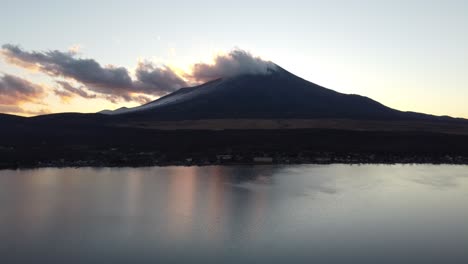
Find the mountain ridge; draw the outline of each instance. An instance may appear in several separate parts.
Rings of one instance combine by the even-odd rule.
[[[354,94],[344,94],[308,81],[293,74],[276,65],[276,70],[270,70],[268,74],[245,74],[234,77],[217,79],[194,87],[185,87],[144,105],[115,112],[105,112],[103,113],[132,119],[181,120],[250,118],[258,119],[311,118],[336,118],[382,120],[452,120],[452,117],[430,115],[421,113],[400,111],[386,106],[370,98]]]

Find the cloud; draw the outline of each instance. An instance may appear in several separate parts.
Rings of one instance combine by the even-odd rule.
[[[4,44],[0,52],[7,62],[27,69],[36,70],[51,76],[60,87],[52,91],[65,102],[75,97],[80,97],[88,99],[101,98],[117,104],[122,101],[144,103],[151,101],[156,96],[162,96],[192,84],[198,84],[220,78],[226,78],[246,74],[268,74],[277,67],[274,63],[259,58],[246,51],[237,49],[225,54],[217,55],[212,64],[204,63],[197,63],[192,66],[192,72],[179,74],[167,65],[157,65],[146,61],[138,63],[133,79],[127,68],[110,65],[103,66],[95,60],[79,58],[79,46],[72,47],[69,51],[52,50],[48,51],[26,51],[16,45]],[[75,87],[63,79],[73,80],[81,86]]]
[[[76,58],[77,53],[74,50],[66,52],[56,50],[43,52],[26,52],[16,45],[4,44],[1,52],[6,61],[12,64],[25,68],[38,70],[52,77],[63,77],[72,79],[86,86],[88,90],[104,95],[103,97],[107,98],[112,101],[121,101],[119,100],[145,102],[150,98],[144,95],[162,95],[182,87],[186,85],[185,81],[171,70],[169,67],[156,67],[147,63],[139,65],[137,69],[137,80],[132,80],[127,69],[123,67],[117,67],[110,65],[106,66],[102,66],[93,59],[86,59]],[[58,94],[65,95],[64,91],[59,91]],[[77,91],[67,91],[72,93]]]
[[[29,110],[21,108],[20,107],[19,111],[13,112],[9,112],[11,113],[20,114],[22,115],[33,116],[49,114],[52,112],[48,109],[42,108],[43,109],[33,110]]]
[[[60,91],[59,89],[55,89],[54,92],[56,95],[60,97],[63,101],[67,101],[72,98],[77,96],[88,99],[92,99],[97,98],[97,94],[92,94],[86,91],[84,86],[76,87],[73,86],[69,83],[65,81],[56,81],[56,83],[61,87]]]
[[[82,45],[78,44],[74,44],[76,45],[73,45],[68,49],[69,53],[74,54],[79,54],[82,48]]]
[[[235,49],[227,54],[216,56],[213,64],[201,63],[194,64],[192,68],[192,73],[187,77],[197,82],[201,83],[220,78],[232,77],[244,74],[268,74],[277,67],[273,62],[263,60],[259,57],[255,57],[250,53],[246,51],[238,49]]]
[[[176,90],[179,88],[187,86],[187,83],[169,67],[164,65],[156,66],[149,62],[140,62],[135,72],[138,81],[134,83],[136,88],[139,92],[153,94],[155,92],[151,93],[153,87],[159,87],[158,93],[155,95],[162,95]]]
[[[32,110],[28,110],[21,107],[17,105],[1,105],[0,103],[0,113],[5,113],[21,115],[26,115],[31,116],[48,114],[51,112],[50,111],[46,109],[41,109],[36,111]]]
[[[90,87],[97,92],[106,93],[114,93],[118,94],[125,91],[127,88],[132,86],[132,81],[126,69],[122,67],[115,67],[111,66],[103,67],[93,59],[78,59],[74,57],[77,53],[73,52],[62,52],[57,50],[44,52],[27,52],[16,46],[7,44],[2,46],[4,56],[8,62],[24,67],[27,65],[30,67],[36,68],[45,73],[52,76],[66,77],[74,79]]]
[[[63,102],[67,102],[76,97],[79,97],[87,99],[92,99],[99,98],[107,100],[117,104],[121,98],[121,96],[116,95],[102,94],[98,94],[90,92],[85,86],[81,86],[77,87],[74,86],[68,82],[64,81],[56,81],[60,88],[54,90],[54,94],[60,98]],[[138,94],[139,95],[135,95],[126,95],[126,101],[134,101],[142,104],[150,102],[153,99],[147,96]]]
[[[40,103],[40,99],[45,96],[45,91],[43,87],[39,85],[30,82],[21,78],[7,74],[2,75],[4,76],[0,76],[0,105],[16,105],[28,102]]]
[[[147,103],[153,100],[153,99],[147,96],[143,95],[139,94],[141,95],[128,95],[128,97],[125,97],[125,100],[128,101],[133,101],[138,103],[143,104]],[[99,96],[99,98],[103,98],[115,104],[117,104],[120,102],[121,98],[120,96],[112,95],[101,95],[103,96]]]
[[[21,107],[22,104],[27,103],[42,104],[41,98],[42,100],[46,95],[45,89],[41,86],[30,82],[21,78],[9,74],[5,74],[0,77],[0,112],[9,113],[19,113],[31,115],[38,114],[36,111],[26,110]],[[42,114],[48,112],[45,110],[41,110],[40,113]]]
[[[0,104],[0,113],[22,113],[24,110],[20,107],[16,105],[4,105]]]
[[[137,102],[141,104],[145,104],[151,102],[153,99],[147,96],[143,95],[135,95],[133,96],[132,97],[132,101],[133,101]]]

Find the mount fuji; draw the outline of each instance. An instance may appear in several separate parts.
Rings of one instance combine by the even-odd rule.
[[[114,111],[104,110],[99,113],[135,120],[191,120],[214,119],[313,119],[320,118],[371,120],[445,120],[449,117],[439,117],[411,112],[403,112],[385,106],[367,97],[351,94],[345,94],[334,91],[305,80],[274,64],[265,74],[246,74],[214,80],[198,86],[180,89],[170,94],[144,105],[132,108],[121,108]]]

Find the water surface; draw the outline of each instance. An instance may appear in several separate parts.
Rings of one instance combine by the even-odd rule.
[[[406,165],[299,165],[295,166],[231,166],[190,167],[42,169],[13,171],[7,170],[0,171],[0,263],[7,263],[229,263],[468,263],[468,166]]]

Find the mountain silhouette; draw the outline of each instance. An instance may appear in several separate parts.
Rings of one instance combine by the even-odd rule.
[[[168,95],[147,104],[133,108],[123,108],[113,111],[105,110],[100,113],[134,119],[171,120],[226,119],[248,118],[259,119],[299,119],[322,118],[364,119],[375,120],[447,119],[447,117],[438,117],[410,112],[403,112],[388,107],[367,97],[351,94],[343,94],[305,80],[287,71],[277,65],[275,69],[270,69],[268,74],[247,74],[214,80],[198,86],[180,89]]]

